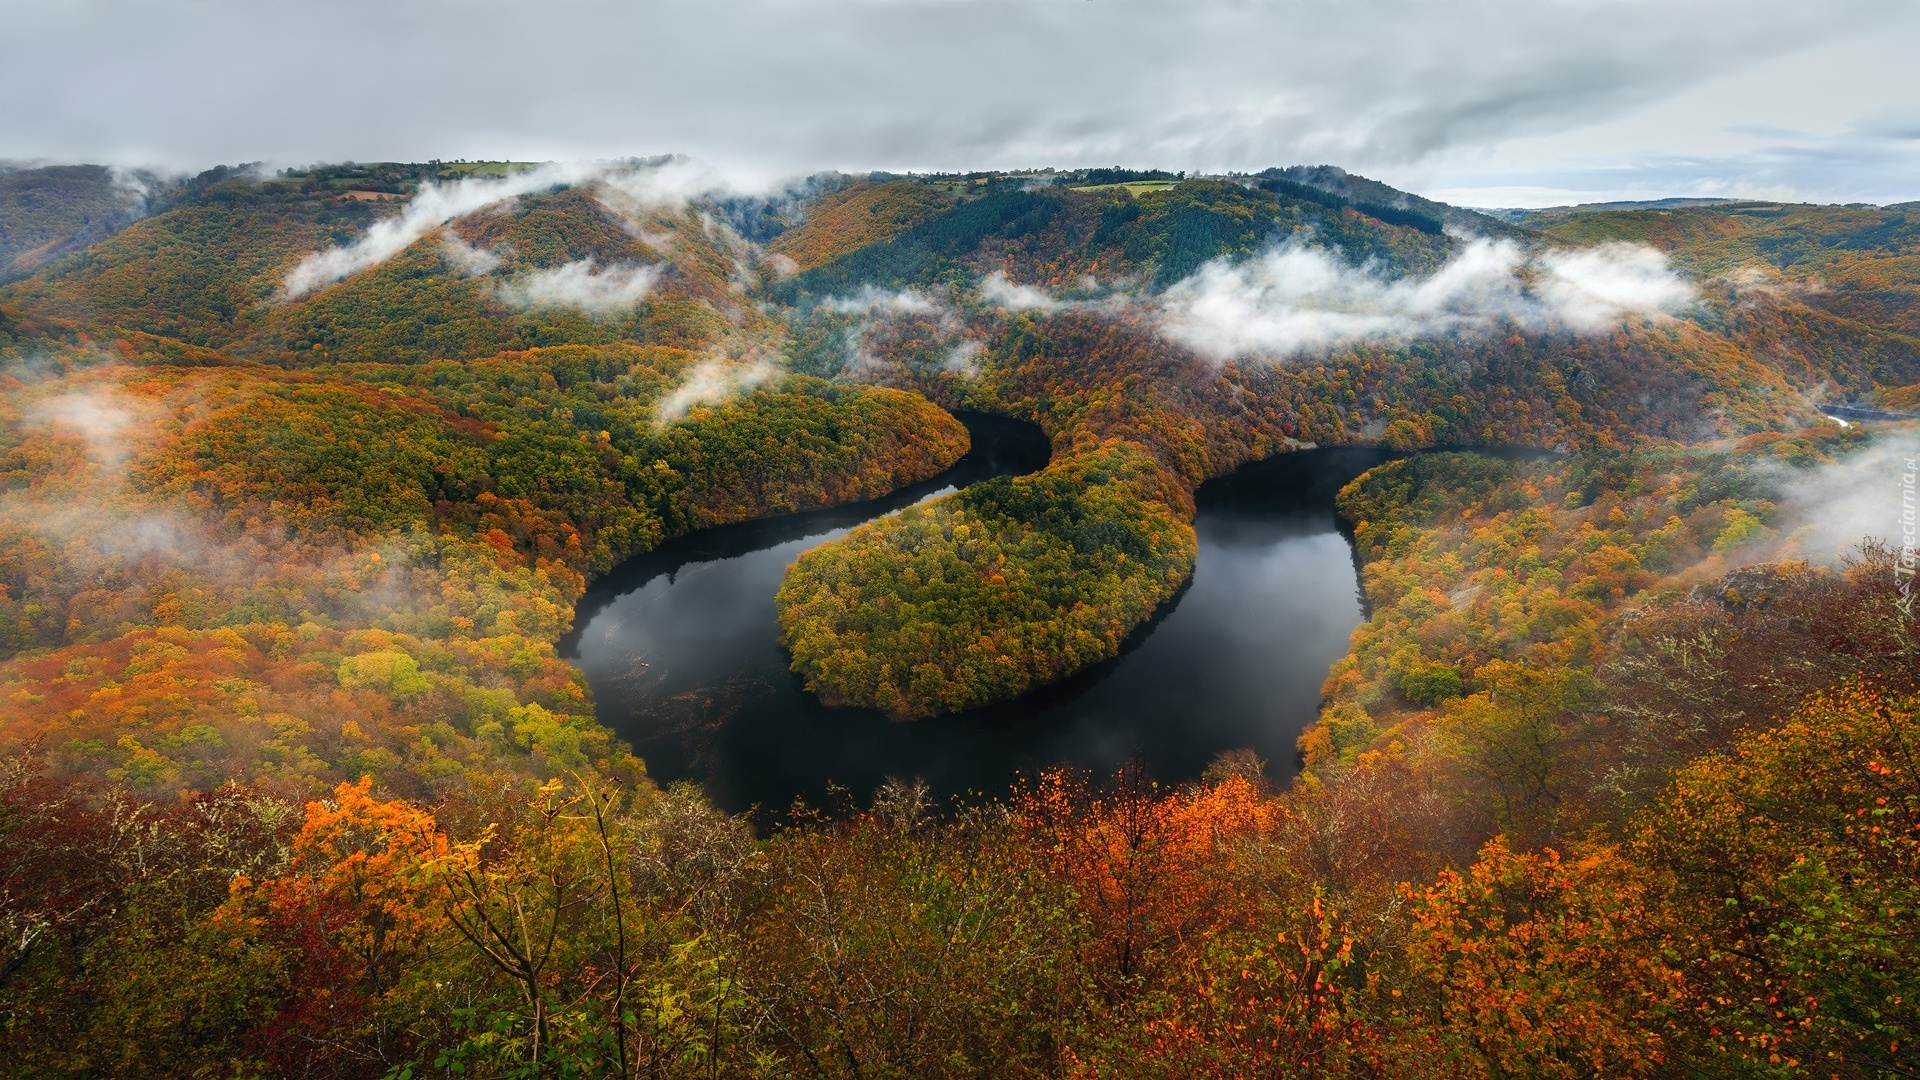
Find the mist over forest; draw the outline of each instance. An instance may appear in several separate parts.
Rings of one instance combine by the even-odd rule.
[[[1920,206],[1712,197],[1493,211],[1449,204],[1332,166],[837,172],[755,181],[678,156],[595,161],[230,165],[190,174],[109,164],[0,166],[0,1076],[1892,1077],[1914,1073],[1920,1028],[1920,628],[1911,603],[1920,404]],[[1350,559],[1359,610],[1280,756],[1231,745],[1203,765],[1142,752],[1098,770],[1061,755],[960,793],[907,770],[869,783],[821,766],[831,797],[730,812],[709,783],[758,684],[744,675],[680,685],[664,651],[628,657],[616,683],[591,683],[577,639],[642,557],[694,552],[621,595],[724,572],[754,528],[809,541],[759,594],[780,685],[809,723],[997,737],[1146,665],[1209,565],[1201,509],[1227,499],[1246,514],[1309,506]],[[1255,486],[1249,466],[1356,448],[1381,453],[1319,492]],[[1021,467],[984,459],[982,416],[1045,446]],[[691,767],[650,764],[630,733],[649,723],[686,742]],[[1215,720],[1175,709],[1153,723],[1175,741]]]

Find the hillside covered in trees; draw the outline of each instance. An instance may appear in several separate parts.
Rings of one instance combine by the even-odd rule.
[[[1920,233],[1913,208],[1726,204],[1474,214],[1323,166],[1208,178],[1123,170],[817,178],[744,194],[672,160],[591,165],[371,164],[163,179],[78,167],[0,171],[0,1072],[25,1076],[1894,1076],[1911,1074],[1920,1032],[1920,727],[1911,566],[1846,496],[1899,501],[1896,466],[1917,451],[1910,425],[1841,427],[1819,405],[1905,410],[1920,398]],[[583,677],[554,652],[589,581],[670,538],[709,527],[876,498],[944,472],[969,446],[958,408],[1032,421],[1052,442],[1047,467],[914,505],[805,552],[779,589],[780,629],[796,675],[824,703],[875,706],[905,721],[1007,701],[1114,657],[1194,573],[1196,488],[1248,462],[1313,444],[1425,452],[1369,471],[1339,494],[1368,604],[1284,790],[1249,756],[1229,754],[1191,784],[1051,772],[956,807],[931,806],[909,777],[757,833],[683,786],[664,789],[598,719]],[[1494,443],[1554,451],[1533,461],[1444,452]]]

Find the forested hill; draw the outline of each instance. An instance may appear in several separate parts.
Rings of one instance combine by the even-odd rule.
[[[1920,406],[1920,225],[1911,208],[1723,202],[1479,215],[1322,165],[1211,177],[1119,168],[916,176],[823,174],[772,192],[734,192],[684,160],[594,164],[443,163],[223,169],[171,181],[85,166],[0,170],[0,1072],[23,1075],[1674,1076],[1898,1075],[1920,1037],[1911,921],[1920,869],[1916,628],[1895,552],[1869,544],[1862,498],[1914,436],[1827,422],[1818,405]],[[819,698],[916,719],[1007,700],[1110,658],[1194,573],[1196,486],[1245,462],[1309,445],[1374,443],[1405,450],[1515,443],[1563,452],[1528,464],[1437,452],[1371,471],[1341,493],[1370,607],[1301,745],[1302,781],[1275,792],[1258,762],[1229,757],[1190,786],[1052,774],[999,802],[940,817],[905,783],[837,816],[800,810],[770,839],[716,813],[691,789],[661,790],[597,718],[582,676],[554,654],[588,580],[671,537],[710,526],[872,498],[939,474],[966,450],[958,407],[1032,420],[1052,441],[1050,464],[879,519],[802,555],[779,589],[780,628],[795,671]]]
[[[134,220],[144,207],[143,185],[138,177],[126,176],[117,183],[113,171],[101,166],[60,166],[25,169],[0,166],[0,281],[21,276],[63,253],[97,242]]]

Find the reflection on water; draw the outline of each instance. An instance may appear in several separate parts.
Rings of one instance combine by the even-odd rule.
[[[1331,501],[1341,484],[1394,454],[1368,449],[1334,449],[1287,454],[1209,484],[1199,493],[1199,564],[1190,585],[1112,661],[1008,705],[952,717],[903,724],[868,710],[826,708],[801,690],[777,641],[774,597],[785,569],[802,551],[839,535],[862,520],[994,473],[1030,471],[1045,462],[1045,445],[1034,428],[969,416],[978,453],[956,473],[885,503],[709,532],[635,560],[595,587],[565,648],[589,677],[603,721],[632,743],[658,781],[693,779],[727,810],[784,810],[797,796],[822,806],[836,785],[863,801],[886,776],[921,777],[940,794],[1003,790],[1018,773],[1063,763],[1106,772],[1136,755],[1162,781],[1190,780],[1220,751],[1250,747],[1268,760],[1277,780],[1292,772],[1295,737],[1317,712],[1321,682],[1362,616],[1351,549],[1337,529]]]

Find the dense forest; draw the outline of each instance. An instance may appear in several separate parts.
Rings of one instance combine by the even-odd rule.
[[[1819,405],[1909,410],[1920,395],[1920,209],[1741,203],[1478,215],[1323,166],[1208,178],[1142,170],[814,178],[768,194],[720,191],[658,160],[607,165],[374,164],[162,178],[84,167],[0,170],[0,1071],[17,1076],[1904,1076],[1920,1061],[1920,636],[1894,514],[1911,425],[1840,426]],[[1193,575],[1195,489],[1245,463],[1305,446],[1374,444],[1419,453],[1371,470],[1339,493],[1368,603],[1286,788],[1251,754],[1227,754],[1196,779],[1046,772],[963,803],[934,806],[910,777],[754,828],[683,785],[662,787],[598,719],[583,676],[555,653],[589,581],[676,535],[876,497],[941,474],[969,448],[958,408],[1030,420],[1052,443],[1047,467],[914,505],[805,552],[778,592],[780,627],[796,675],[820,700],[920,718],[1005,701],[1110,659]],[[1523,460],[1448,451],[1494,443],[1553,451]]]

